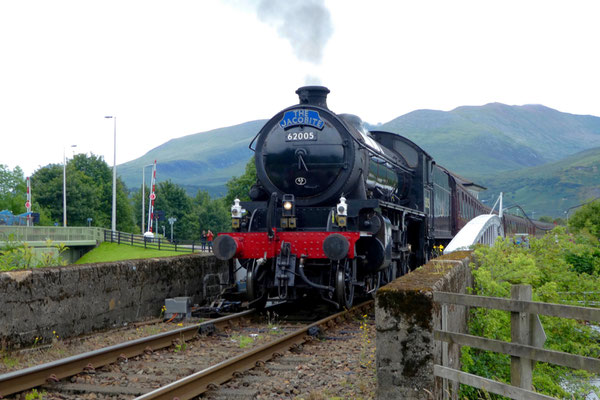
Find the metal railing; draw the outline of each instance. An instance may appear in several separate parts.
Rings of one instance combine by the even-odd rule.
[[[534,361],[539,361],[600,374],[600,359],[580,356],[562,352],[543,349],[543,344],[546,338],[537,314],[580,320],[600,322],[600,309],[531,301],[531,285],[513,285],[511,292],[511,299],[489,297],[441,292],[434,292],[433,297],[434,301],[442,305],[442,330],[434,330],[434,339],[444,342],[443,347],[453,344],[473,347],[484,350],[511,355],[511,385],[506,384],[450,368],[443,365],[434,365],[434,375],[436,376],[514,399],[554,399],[532,391],[532,373]],[[495,309],[511,312],[511,342],[507,342],[447,331],[448,304]]]
[[[140,235],[122,232],[118,231],[104,230],[104,241],[109,242],[134,246],[157,250],[183,252],[193,253],[201,250],[200,244],[194,241],[182,243],[176,241],[172,242],[162,237],[157,237],[151,238]]]
[[[7,242],[11,241],[24,242],[44,242],[48,240],[55,242],[84,241],[102,241],[104,228],[94,227],[66,227],[44,226],[27,227],[23,226],[0,226],[0,242]]]

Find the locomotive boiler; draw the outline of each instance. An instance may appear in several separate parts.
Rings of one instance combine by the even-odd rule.
[[[328,108],[326,100],[329,90],[321,85],[298,88],[299,103],[279,112],[264,125],[249,146],[255,153],[257,181],[249,191],[250,202],[240,202],[237,198],[231,209],[232,232],[220,233],[213,243],[214,255],[221,260],[238,261],[247,269],[247,292],[251,306],[261,308],[268,300],[271,304],[317,298],[339,307],[350,307],[355,297],[369,295],[381,285],[425,263],[431,255],[433,247],[440,244],[445,246],[471,218],[491,210],[478,201],[468,182],[435,163],[432,157],[409,139],[391,132],[369,131],[357,116],[335,113]],[[522,218],[519,223],[528,223]]]

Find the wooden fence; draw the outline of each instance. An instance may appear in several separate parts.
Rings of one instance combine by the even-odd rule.
[[[158,250],[184,252],[194,252],[201,251],[201,245],[198,243],[193,241],[185,244],[176,242],[171,242],[164,238],[158,237],[151,238],[140,235],[116,231],[104,230],[104,241],[109,242],[153,249]]]
[[[442,292],[433,292],[434,301],[442,304],[442,330],[434,330],[434,338],[443,342],[444,349],[450,344],[473,347],[484,350],[511,355],[511,385],[502,383],[450,368],[444,365],[434,365],[434,372],[436,376],[514,399],[554,399],[532,391],[532,373],[534,362],[539,361],[587,371],[600,374],[600,359],[590,358],[557,351],[543,349],[545,334],[539,320],[538,314],[579,320],[600,322],[600,309],[538,302],[531,301],[531,285],[513,285],[511,292],[511,299],[488,297]],[[511,312],[511,342],[507,342],[447,331],[447,310],[448,304],[495,309]]]

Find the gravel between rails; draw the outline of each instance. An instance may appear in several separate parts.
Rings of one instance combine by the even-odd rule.
[[[250,371],[202,397],[209,399],[308,399],[312,400],[339,399],[373,399],[376,389],[374,360],[375,344],[375,332],[373,315],[361,315],[326,331],[322,337],[307,344],[301,348],[293,349],[280,358]],[[127,372],[123,370],[123,363],[104,368],[100,371],[107,377],[107,381],[95,381],[95,374],[84,374],[71,378],[71,385],[108,385],[116,383],[123,386],[156,386],[204,368],[270,340],[273,335],[282,334],[291,327],[284,323],[250,324],[195,341],[184,346],[128,360]],[[68,341],[56,340],[49,348],[24,351],[5,356],[5,366],[0,365],[0,373],[23,368],[145,336],[177,328],[182,325],[161,323],[120,329],[117,335],[112,331]],[[53,393],[49,387],[37,391],[44,393],[43,399],[66,399],[70,398],[91,399],[130,399],[136,395],[107,395],[94,393],[69,395],[62,393]],[[6,356],[17,361],[16,365],[6,366]],[[173,369],[166,371],[161,369],[166,365],[174,365]],[[11,398],[25,399],[26,392]],[[185,321],[184,326],[200,321]],[[157,376],[165,379],[152,382]]]
[[[281,399],[312,400],[371,399],[375,398],[376,384],[375,357],[375,332],[374,315],[370,313],[344,322],[326,331],[321,338],[312,341],[299,348],[288,351],[282,357],[246,372],[241,376],[202,396],[203,399],[217,400],[232,399]]]
[[[54,332],[55,338],[51,343],[40,343],[29,348],[12,351],[0,350],[0,374],[35,366],[90,351],[145,337],[199,323],[204,320],[198,319],[190,319],[180,323],[164,323],[159,320],[153,320],[143,323],[136,323],[106,331],[64,340],[60,336],[60,332]]]

